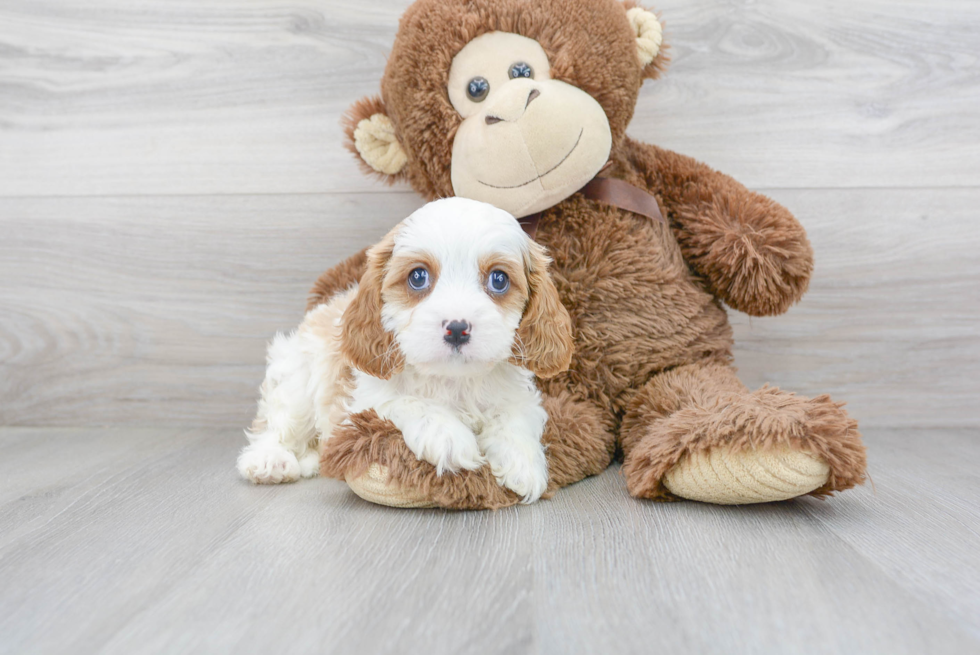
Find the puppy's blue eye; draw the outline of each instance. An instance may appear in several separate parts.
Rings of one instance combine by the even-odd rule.
[[[413,269],[409,274],[408,279],[408,284],[413,290],[420,291],[426,289],[429,285],[430,281],[429,276],[429,272],[424,268],[421,267]]]
[[[509,70],[509,76],[511,79],[522,78],[533,78],[533,70],[526,62],[519,62],[514,64],[513,64]]]
[[[499,294],[506,292],[509,288],[510,284],[508,275],[502,271],[498,270],[493,270],[488,277],[487,284],[489,290],[494,293]]]

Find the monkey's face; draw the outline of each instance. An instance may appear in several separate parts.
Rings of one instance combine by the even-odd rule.
[[[462,119],[454,139],[451,164],[451,180],[455,195],[491,203],[519,217],[546,209],[581,188],[603,167],[609,156],[612,144],[610,125],[602,106],[587,93],[568,83],[551,78],[551,65],[542,47],[533,39],[507,32],[489,32],[470,41],[453,59],[449,74],[448,93],[450,101]]]
[[[415,0],[402,18],[382,79],[381,95],[357,101],[344,119],[349,148],[358,155],[367,170],[388,181],[406,180],[426,199],[459,196],[488,202],[521,217],[553,206],[585,186],[622,144],[644,79],[656,78],[666,65],[660,24],[653,13],[636,5],[636,0]]]

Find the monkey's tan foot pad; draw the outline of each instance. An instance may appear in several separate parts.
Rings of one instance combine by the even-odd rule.
[[[827,483],[831,470],[826,462],[808,453],[784,445],[761,450],[731,450],[719,447],[687,454],[667,472],[662,484],[674,495],[686,499],[716,504],[733,505],[760,503],[786,500],[813,492]]]
[[[366,471],[357,477],[345,478],[348,485],[352,491],[362,499],[376,504],[399,508],[430,508],[439,507],[431,499],[417,490],[403,487],[389,479],[388,468],[373,462]]]

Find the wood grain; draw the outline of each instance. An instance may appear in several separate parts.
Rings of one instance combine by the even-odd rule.
[[[786,503],[730,508],[685,502],[659,506],[626,498],[622,478],[610,470],[596,480],[586,499],[574,493],[556,496],[561,521],[544,511],[536,514],[535,544],[536,597],[543,599],[542,643],[551,644],[545,652],[568,653],[610,652],[664,652],[857,653],[977,652],[979,595],[961,586],[976,580],[978,535],[960,524],[972,520],[972,514],[944,512],[932,520],[918,523],[904,509],[913,496],[918,507],[933,506],[953,498],[976,499],[980,481],[974,474],[949,485],[938,482],[914,489],[895,479],[891,466],[899,457],[880,465],[875,456],[903,443],[903,465],[912,467],[918,455],[932,449],[932,444],[895,431],[873,431],[867,435],[878,492],[864,488],[827,502],[802,499]],[[975,434],[944,442],[953,446],[920,470],[924,480],[945,467],[944,461],[976,448]],[[854,531],[855,522],[874,523],[874,527]],[[953,558],[935,557],[950,550]]]
[[[875,484],[824,502],[807,499],[778,504],[736,508],[687,503],[657,504],[628,498],[618,467],[562,491],[553,500],[494,512],[466,513],[382,508],[362,502],[337,481],[315,480],[279,487],[253,487],[238,479],[230,464],[240,438],[232,430],[88,430],[4,428],[0,435],[0,653],[269,653],[455,653],[736,652],[913,654],[980,652],[979,475],[971,465],[980,455],[975,430],[869,430],[867,435]]]
[[[316,275],[343,257],[371,243],[420,203],[413,194],[35,199],[0,199],[0,330],[0,425],[78,425],[117,424],[245,426],[250,419],[263,369],[265,345],[275,331],[292,329],[301,317],[307,291]],[[768,382],[807,394],[829,393],[846,402],[864,425],[977,426],[980,418],[974,399],[980,395],[980,260],[980,190],[778,190],[773,195],[796,212],[808,229],[816,251],[817,270],[805,301],[780,318],[752,319],[732,312],[738,348],[736,356],[744,380],[753,388]]]
[[[62,0],[11,0],[0,7],[0,399],[0,425],[244,425],[250,417],[268,337],[297,323],[306,290],[317,273],[372,241],[420,203],[412,193],[365,179],[340,145],[339,117],[352,99],[375,91],[405,0],[372,3],[239,0],[94,0],[83,13]],[[817,250],[818,270],[808,297],[784,317],[759,320],[733,314],[742,376],[753,387],[768,382],[809,394],[832,392],[866,425],[962,426],[980,424],[974,400],[980,392],[980,288],[978,206],[980,78],[976,75],[980,5],[963,0],[911,1],[899,11],[885,0],[733,3],[668,1],[660,5],[674,62],[668,76],[644,88],[631,134],[702,158],[784,202],[803,219]]]
[[[799,304],[782,317],[759,319],[730,311],[735,330],[737,364],[744,380],[754,388],[767,382],[809,395],[827,392],[848,403],[848,410],[865,425],[976,426],[980,423],[980,410],[971,399],[980,396],[980,258],[980,197],[976,190],[940,189],[934,190],[898,189],[891,190],[771,191],[772,196],[793,210],[806,227],[815,250],[816,268],[809,292]]]
[[[254,408],[257,384],[261,381],[266,343],[277,330],[293,329],[301,321],[308,291],[317,275],[347,255],[375,242],[394,224],[421,203],[411,194],[351,195],[345,197],[321,196],[192,197],[16,200],[0,200],[0,229],[9,237],[0,242],[0,398],[0,424],[78,425],[120,423],[186,425],[208,424],[243,425]]]
[[[309,193],[362,191],[383,192],[387,189],[362,176],[340,144],[339,116],[356,98],[376,92],[400,15],[410,1],[302,0],[90,0],[83,11],[63,0],[6,0],[0,8],[0,196]],[[664,0],[656,4],[664,19],[674,63],[666,78],[645,86],[630,132],[633,136],[698,157],[756,188],[974,186],[980,169],[980,128],[978,76],[980,5],[970,0],[909,0],[898,6],[887,0],[721,2],[717,0]]]

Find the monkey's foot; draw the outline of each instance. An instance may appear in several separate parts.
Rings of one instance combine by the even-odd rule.
[[[759,503],[785,500],[810,493],[826,484],[831,469],[824,461],[805,452],[782,446],[767,450],[730,450],[722,447],[686,454],[664,477],[663,483],[667,490],[677,497],[704,502],[728,505]]]
[[[390,480],[388,468],[372,462],[367,470],[358,476],[346,477],[346,481],[351,490],[359,497],[369,502],[382,505],[399,508],[433,508],[438,506],[433,500],[415,489],[402,487]]]
[[[744,504],[787,500],[801,495],[827,496],[863,483],[867,458],[855,421],[826,395],[811,399],[768,387],[750,393],[738,393],[718,398],[716,403],[693,405],[643,426],[645,433],[627,455],[624,466],[628,489],[636,497],[663,500],[680,498],[720,504]]]
[[[400,431],[389,421],[381,419],[372,409],[349,417],[349,422],[339,427],[325,444],[321,456],[321,476],[345,480],[355,494],[372,503],[401,508],[494,509],[517,504],[521,497],[499,485],[488,465],[476,470],[438,475],[434,466],[427,462],[418,460],[405,443]]]
[[[403,508],[495,509],[518,504],[522,497],[499,484],[488,464],[477,470],[439,475],[430,463],[418,460],[408,447],[396,426],[370,410],[349,417],[349,421],[338,428],[326,442],[321,453],[321,476],[345,480],[355,494],[373,503]],[[549,418],[542,438],[548,462],[548,488],[541,498],[549,498],[560,488],[601,472],[609,465],[615,449],[614,438],[602,428],[598,410],[592,405],[575,399],[566,392],[554,396],[544,394],[543,404]]]

